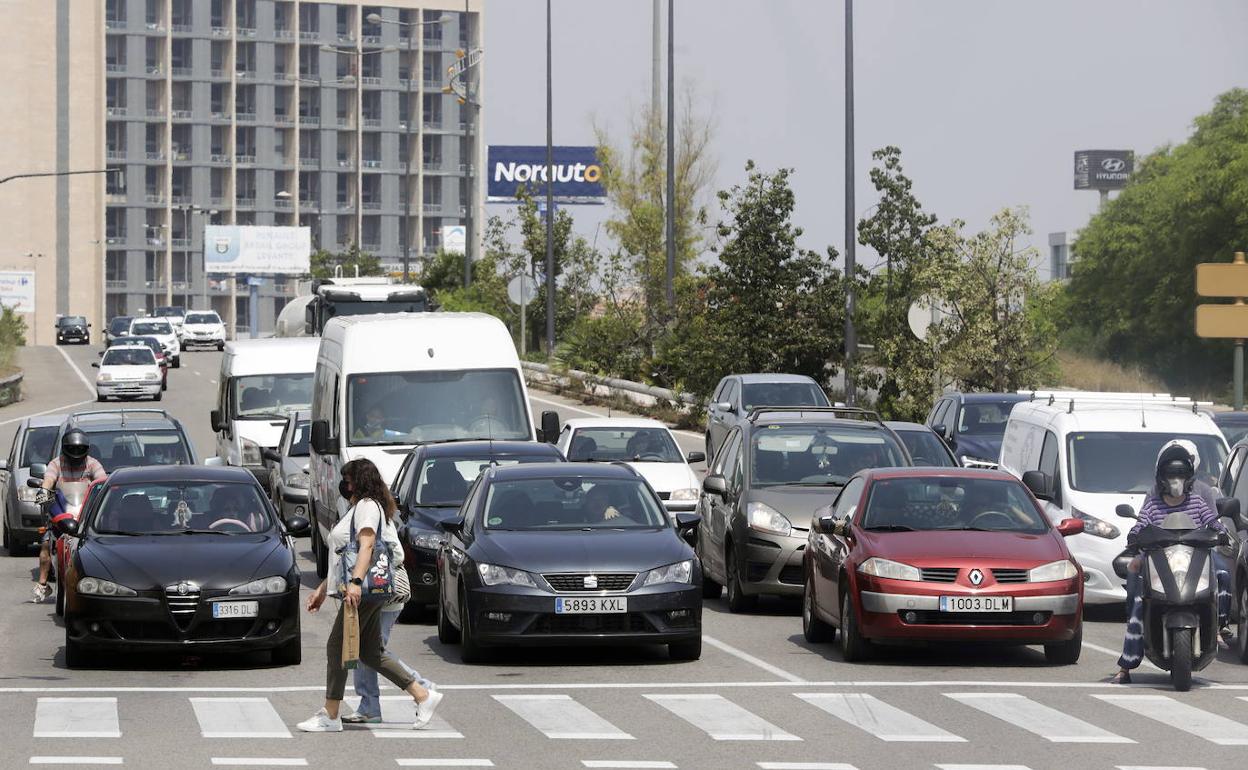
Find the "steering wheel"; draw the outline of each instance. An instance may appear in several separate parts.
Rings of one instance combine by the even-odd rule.
[[[665,459],[663,455],[655,452],[644,452],[634,456],[636,461],[650,461],[661,462]]]
[[[485,415],[479,415],[470,422],[467,427],[468,432],[472,433],[497,431],[503,425],[503,421],[497,416]]]
[[[253,530],[245,523],[236,519],[220,519],[209,525],[209,529],[216,529],[228,526],[232,528],[230,531],[249,533]]]
[[[995,518],[1003,520],[1007,527],[1013,526],[1015,522],[1013,518],[1004,512],[993,510],[988,510],[980,513],[972,519],[969,526],[980,528],[990,529],[993,527],[981,527],[979,522],[983,519],[987,519],[991,520]]]

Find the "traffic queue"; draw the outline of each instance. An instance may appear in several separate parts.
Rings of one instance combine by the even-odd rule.
[[[1207,405],[1176,397],[1065,391],[942,395],[924,424],[886,422],[869,410],[834,404],[810,378],[768,374],[726,374],[711,399],[703,451],[684,454],[666,424],[628,416],[562,422],[554,411],[531,419],[526,381],[509,332],[492,316],[469,312],[342,316],[327,322],[320,337],[224,342],[216,401],[210,413],[217,454],[202,467],[179,422],[164,412],[122,408],[23,420],[9,456],[4,536],[9,553],[19,555],[49,527],[57,612],[64,614],[68,665],[84,665],[100,652],[118,649],[270,650],[276,663],[299,663],[299,572],[291,537],[308,533],[317,576],[333,583],[343,522],[359,502],[343,469],[373,466],[390,489],[397,542],[366,575],[393,604],[392,585],[403,583],[401,619],[435,618],[440,642],[458,645],[465,663],[481,661],[499,646],[665,644],[674,660],[694,660],[701,655],[702,604],[724,595],[728,612],[750,612],[764,595],[800,601],[800,627],[808,643],[837,640],[846,663],[867,659],[883,644],[971,642],[1042,646],[1050,664],[1071,664],[1080,659],[1084,605],[1130,602],[1132,624],[1120,679],[1145,655],[1181,688],[1231,640],[1247,662],[1248,568],[1239,546],[1246,442],[1230,450]],[[101,377],[117,354],[172,357],[162,335],[177,334],[171,321],[134,319],[101,360]],[[73,446],[104,468],[74,500],[49,484],[48,460]],[[49,526],[42,509],[62,510]]]

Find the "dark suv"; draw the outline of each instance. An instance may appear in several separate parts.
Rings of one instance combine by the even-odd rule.
[[[1028,400],[1029,395],[1014,393],[972,393],[950,392],[943,394],[934,405],[925,422],[928,426],[945,440],[960,463],[966,467],[996,469],[1006,425],[1014,404]]]
[[[181,422],[162,409],[124,408],[73,413],[62,425],[54,446],[59,448],[62,435],[73,427],[86,432],[90,444],[89,455],[99,461],[108,473],[124,467],[184,464],[195,464],[197,460],[193,445],[186,433]]]
[[[58,345],[74,342],[80,344],[89,344],[89,330],[91,326],[83,316],[62,316],[56,320],[56,341]]]
[[[832,502],[844,484],[858,471],[870,468],[912,466],[912,461],[899,437],[872,411],[843,407],[806,408],[790,406],[755,408],[728,434],[705,479],[699,505],[698,554],[702,561],[704,598],[716,598],[726,585],[730,612],[750,610],[759,594],[799,597],[804,589],[803,554],[813,511]]]

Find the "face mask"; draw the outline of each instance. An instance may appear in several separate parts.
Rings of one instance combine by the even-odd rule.
[[[344,479],[338,483],[338,490],[341,497],[350,499],[351,495],[351,488],[347,481]]]
[[[1184,481],[1181,479],[1171,479],[1166,482],[1167,484],[1168,492],[1171,497],[1178,498],[1184,496]]]

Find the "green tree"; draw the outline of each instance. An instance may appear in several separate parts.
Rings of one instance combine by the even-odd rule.
[[[347,251],[335,253],[320,249],[313,253],[310,258],[310,266],[312,277],[322,279],[334,277],[337,268],[341,266],[341,275],[347,277],[355,277],[357,267],[359,276],[379,276],[384,274],[380,259],[375,256],[359,250],[358,246],[353,245]]]
[[[13,366],[16,358],[16,348],[26,345],[26,337],[27,325],[25,319],[10,306],[4,306],[0,313],[0,369],[6,369]]]
[[[1178,146],[1164,147],[1143,158],[1125,189],[1099,212],[1079,234],[1074,249],[1076,259],[1069,288],[1073,327],[1066,336],[1092,343],[1095,352],[1122,362],[1144,365],[1176,389],[1225,393],[1230,374],[1229,342],[1197,339],[1193,324],[1195,304],[1194,267],[1199,262],[1225,261],[1248,244],[1248,90],[1234,89],[1219,96],[1210,112],[1196,118],[1193,136]]]

